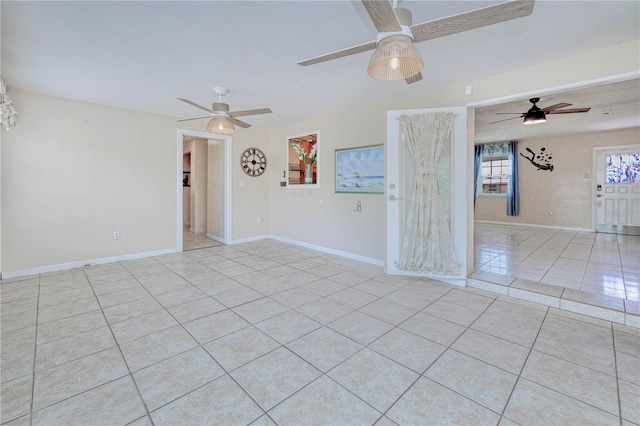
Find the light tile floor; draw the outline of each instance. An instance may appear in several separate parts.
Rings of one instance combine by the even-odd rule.
[[[223,245],[221,243],[209,238],[207,238],[205,233],[196,233],[189,231],[189,227],[188,225],[183,228],[183,250],[185,251],[218,246]]]
[[[480,290],[454,287],[430,280],[388,276],[378,267],[269,240],[218,247],[1,281],[1,423],[15,425],[78,425],[127,424],[143,425],[248,424],[313,425],[544,424],[600,424],[631,425],[640,423],[640,330]]]
[[[635,301],[640,301],[640,236],[632,236],[586,232],[570,232],[544,228],[475,222],[474,271],[500,275],[505,277],[520,278],[552,285]]]

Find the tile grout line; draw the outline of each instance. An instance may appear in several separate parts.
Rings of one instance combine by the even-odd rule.
[[[590,261],[591,257],[593,253],[596,239],[594,238],[589,248],[589,255],[587,259],[587,265],[583,274],[583,276],[581,280],[579,289],[582,289],[585,284],[585,280],[586,274]]]
[[[250,324],[250,327],[254,327],[258,330],[259,330],[267,336],[277,342],[280,346],[266,353],[259,356],[259,357],[244,364],[242,365],[247,365],[248,363],[253,362],[257,359],[261,358],[281,348],[283,348],[302,360],[307,364],[311,365],[314,369],[318,370],[321,374],[320,376],[304,386],[300,389],[299,389],[291,395],[288,396],[288,397],[281,401],[273,407],[270,408],[269,411],[276,407],[278,405],[279,405],[297,393],[304,388],[317,380],[322,377],[325,373],[319,370],[314,366],[307,361],[302,358],[296,353],[294,352],[285,345],[287,344],[283,344],[278,341],[274,339],[263,331],[255,326],[256,325],[251,322],[246,320],[246,319],[235,312],[232,307],[227,307],[227,306],[223,304],[226,308],[242,318]],[[263,414],[267,416],[268,418],[276,423],[266,410],[260,405],[246,389],[240,385],[229,371],[217,361],[215,359],[202,345],[199,341],[192,336],[194,339],[199,345],[222,369],[225,373],[241,390],[255,403],[258,408],[262,410]],[[296,309],[283,304],[283,306],[287,307],[288,309],[289,310],[285,312],[290,312],[292,311],[304,315],[296,310]],[[270,299],[268,300],[273,300],[277,302],[276,300],[271,298],[271,296],[263,295],[264,297],[256,300],[260,300],[266,298]],[[307,335],[318,329],[315,329],[305,334],[301,336],[300,336],[296,339],[294,339],[294,341]],[[247,302],[233,307],[241,306],[252,302],[256,301],[254,300]],[[217,340],[226,336],[221,336],[217,338],[212,340],[213,341]],[[319,322],[321,326],[320,328],[327,326]],[[245,284],[239,283],[242,285],[253,290],[252,288],[244,285]],[[237,369],[242,367],[243,366],[239,366],[232,371],[234,371]],[[254,421],[258,419],[263,416],[260,416],[256,419],[252,421]],[[325,297],[321,297],[317,300],[323,299]],[[188,393],[187,394],[191,393],[196,390],[193,390]],[[293,288],[300,288],[300,286],[297,286]],[[323,278],[319,277],[318,276],[318,280]],[[188,330],[185,331],[191,335],[188,331]],[[187,395],[182,395],[184,396],[178,397],[180,398]],[[234,280],[235,281],[232,277],[228,277]],[[193,284],[189,281],[192,286]],[[268,318],[263,321],[270,319]],[[282,292],[286,291],[288,290],[282,290],[284,291]],[[316,321],[311,318],[313,321]],[[273,278],[277,278],[279,277],[275,277]],[[269,317],[272,318],[274,317]],[[229,335],[232,333],[228,334]],[[210,383],[212,382],[207,382]]]
[[[38,323],[40,307],[41,274],[38,274],[38,292],[36,308],[36,315],[35,330],[33,355],[32,374],[31,399],[29,413],[29,424],[32,425],[33,423],[33,413],[35,393],[36,375],[37,344],[38,328]]]
[[[291,395],[286,398],[278,403],[276,406],[282,403],[290,398],[298,392],[303,389],[310,385],[312,383],[319,379],[324,375],[325,375],[331,380],[335,381],[329,376],[325,373],[321,372],[322,374],[317,378],[313,380],[304,386],[300,389],[299,389]],[[545,314],[545,318],[541,324],[540,329],[539,327],[538,332],[530,349],[529,350],[529,354],[527,357],[527,361],[529,357],[533,350],[533,346],[537,340],[539,335],[540,335],[544,322],[548,316],[549,312],[549,308],[547,308],[547,310]],[[446,293],[435,300],[430,302],[427,306],[419,310],[413,315],[411,316],[417,315],[417,313],[422,312],[428,315],[432,315],[424,312],[424,308],[425,309],[429,306],[449,293],[456,288],[451,288],[453,289],[449,289]],[[396,329],[399,329],[399,325],[389,324],[393,326],[392,329],[380,336],[368,345],[365,345],[367,348],[373,343],[379,339],[383,336]],[[182,276],[177,272],[176,272],[169,268],[169,270],[184,279],[191,284],[192,287],[199,288],[194,284],[192,283],[189,279]],[[278,348],[285,347],[288,351],[292,352],[297,356],[309,364],[311,364],[303,358],[298,355],[286,346],[281,344]],[[511,394],[508,399],[504,409],[502,410],[501,419],[505,411],[509,401],[515,389],[515,384],[512,390]],[[374,303],[379,300],[385,299],[388,295],[382,296],[373,295],[377,297],[374,301],[373,301],[369,303]],[[461,336],[461,335],[465,333],[463,332],[449,346],[443,353],[447,351],[449,349],[451,349],[451,347]],[[499,300],[495,297],[494,297],[492,302],[484,309],[483,313],[492,305],[495,303],[495,300]],[[402,287],[397,288],[392,292],[388,294],[390,294],[405,288],[409,284],[406,284]],[[242,388],[234,379],[234,382],[248,395],[253,401],[253,399],[244,388]],[[164,305],[160,304],[161,308],[166,311],[175,319],[173,316]],[[233,380],[233,378],[230,373],[225,370],[225,368],[220,365],[222,369],[223,372],[224,370],[228,376]],[[360,312],[358,311],[363,307],[361,307],[357,309],[349,308],[351,311],[350,313],[356,312]],[[326,295],[328,296],[320,296],[319,299],[315,299],[317,300],[328,299],[330,295]],[[34,388],[35,384],[33,382],[32,387],[32,399],[31,404],[33,407],[33,396]],[[354,288],[358,285],[363,284],[361,283],[357,283],[359,284],[350,285],[349,287],[345,287],[345,289],[350,288]],[[266,417],[272,420],[268,413],[263,409],[263,415],[264,415],[268,416]],[[371,281],[375,279],[375,277],[371,277],[373,278],[369,278],[362,283],[365,283]],[[522,368],[521,367],[520,374],[518,375],[518,379],[519,381],[520,375],[524,369],[525,364],[526,366],[526,360],[525,363]],[[403,394],[403,395],[415,384],[415,380],[407,389]],[[294,341],[308,334],[313,332],[314,330],[310,331],[310,332],[298,337],[297,339],[294,339]],[[235,308],[230,308],[223,304],[221,305],[226,307],[225,308],[230,310],[235,313],[236,312],[232,310]],[[297,308],[291,308],[287,306],[287,307],[290,311],[294,310],[293,311],[297,312]],[[416,381],[420,379],[421,376],[422,378],[424,374],[418,373],[418,379],[416,379]],[[239,283],[242,285],[253,290],[253,288],[245,284]],[[186,394],[176,398],[177,399],[178,399],[194,391],[194,389]],[[465,331],[471,328],[472,322],[471,325],[467,326],[466,327]],[[323,327],[327,327],[327,325],[320,323],[321,328]],[[201,347],[203,347],[203,344],[201,344],[196,340],[197,344]],[[423,373],[427,373],[425,372],[434,364],[432,363]],[[297,284],[295,288],[302,288],[302,286]],[[154,295],[150,294],[153,299],[157,301],[157,300]],[[214,271],[216,270],[211,268],[205,265],[202,265]],[[275,299],[271,299],[271,296],[266,296],[265,294],[265,298],[269,298],[269,299],[273,300]],[[363,348],[361,348],[355,353],[359,353],[361,352]],[[241,306],[248,303],[252,303],[250,302],[246,302],[246,303],[238,305],[236,306]],[[253,324],[249,321],[246,321],[252,326],[256,326]],[[31,419],[33,415],[33,410],[31,407]],[[150,415],[148,412],[148,408],[147,410],[147,416],[151,419]],[[133,376],[133,374],[129,369],[129,375]],[[397,399],[390,407],[389,409],[398,401]],[[442,355],[441,353],[440,356],[433,362],[436,362]],[[473,321],[475,322],[482,314],[481,314]],[[177,320],[177,324],[181,325],[183,324],[178,321]],[[40,283],[39,286],[38,294],[40,294]],[[235,281],[235,277],[231,278],[230,276],[230,279]],[[112,334],[117,345],[117,340],[115,340],[115,336],[113,336],[113,331]],[[441,318],[445,321],[452,322],[443,318]],[[370,348],[368,348],[376,353],[379,353]],[[217,300],[212,296],[208,296],[215,300]],[[214,360],[215,362],[215,358],[210,354],[209,354]],[[616,371],[616,378],[618,381],[617,374],[617,368]],[[97,299],[97,297],[95,294],[95,290],[94,291],[93,289],[94,295]],[[361,312],[364,315],[368,315],[367,313]],[[386,415],[386,411],[385,410],[385,414],[381,415],[384,417]],[[89,279],[89,285],[91,285],[93,290],[91,283]],[[339,365],[347,360],[343,360]],[[349,359],[355,355],[355,354],[350,357],[346,359]],[[576,398],[571,398],[574,399],[578,401],[580,401]],[[381,416],[378,420],[378,421],[383,418]],[[110,325],[107,320],[107,325],[111,326]],[[609,320],[610,326],[611,327],[612,327],[611,323]],[[35,376],[35,366],[34,369],[34,373],[33,373]],[[618,391],[618,399],[619,397],[619,389]],[[121,354],[124,358],[124,356],[121,351]],[[398,361],[391,360],[397,363]],[[324,279],[321,277],[317,279]],[[179,354],[171,356],[178,356]],[[259,404],[255,403],[261,408]],[[621,409],[619,405],[619,407],[619,412]],[[104,312],[102,312],[103,316],[104,316]],[[385,355],[381,354],[379,355],[383,356]],[[154,365],[158,363],[156,363],[155,363],[151,365]],[[137,280],[136,276],[134,278]],[[37,349],[37,344],[36,346],[36,351]],[[516,385],[518,382],[518,380],[517,382],[516,380]],[[465,397],[465,398],[470,399],[470,398]],[[301,306],[305,306],[306,304],[305,305],[301,305]],[[126,363],[126,359],[125,358],[125,363]],[[198,389],[202,387],[201,385],[201,387],[197,388]],[[400,399],[403,396],[401,395]],[[279,277],[275,277],[273,278],[277,278]],[[183,303],[187,303],[189,302],[185,302]],[[205,351],[207,350],[203,348]],[[35,360],[34,358],[34,362],[35,364]],[[135,384],[135,380],[134,378],[134,382]],[[208,382],[206,383],[210,383],[212,382]],[[339,383],[337,384],[341,386]],[[139,388],[138,391],[140,393]],[[352,393],[354,392],[348,391]],[[358,396],[354,394],[356,397]],[[143,402],[144,404],[144,400],[142,400]],[[303,315],[305,314],[300,313]],[[207,384],[203,385],[204,386],[207,386],[205,385]],[[362,398],[357,397],[360,399]],[[125,269],[127,269],[126,266]],[[189,335],[191,335],[190,332]],[[157,362],[161,362],[163,361],[161,361]],[[378,411],[377,408],[376,411]],[[371,293],[366,293],[369,294]],[[38,303],[39,305],[39,300]],[[313,302],[308,302],[311,303]],[[366,306],[368,305],[363,305]],[[350,314],[345,314],[348,315]],[[385,322],[387,321],[382,321]],[[183,353],[185,352],[180,352]],[[35,359],[35,354],[34,357]],[[216,380],[218,379],[213,379]],[[137,387],[137,382],[136,385]],[[560,391],[555,391],[558,392]],[[146,408],[146,403],[145,406]],[[621,420],[621,415],[620,418]],[[101,310],[102,311],[102,307]]]
[[[496,300],[498,300],[496,296],[490,304],[485,307],[481,314],[479,314],[477,318],[470,324],[466,328],[464,332],[463,332],[448,346],[446,348],[425,370],[424,372],[420,373],[418,379],[412,383],[413,384],[406,389],[403,393],[389,408],[384,414],[386,416],[387,412],[402,398],[417,381],[421,378],[432,381],[436,383],[454,393],[486,409],[499,415],[499,421],[503,417],[492,409],[477,401],[447,386],[443,385],[436,381],[430,378],[425,375],[430,368],[448,351],[451,350],[453,351],[485,363],[494,367],[498,368],[502,370],[502,368],[496,366],[492,364],[472,356],[458,351],[452,347],[455,343],[465,332],[469,330],[474,323],[483,315]],[[435,301],[430,304],[430,305],[436,302],[440,298]],[[425,308],[418,312],[423,312]],[[456,289],[454,288],[449,291]],[[455,325],[456,323],[451,322]],[[448,291],[445,295],[449,293]],[[428,340],[432,341],[429,338]],[[443,295],[441,298],[445,296]],[[506,408],[506,402],[505,405]],[[503,340],[505,339],[500,339]],[[436,343],[438,342],[433,342]],[[515,389],[515,384],[514,387]]]
[[[378,319],[358,310],[365,307],[385,298],[387,296],[382,296],[372,295],[377,297],[376,299],[358,308],[352,308],[346,305],[343,305],[338,302],[335,302],[350,309],[350,312],[326,324],[321,324],[320,328],[326,328],[344,337],[361,346],[357,351],[335,365],[325,372],[319,369],[292,350],[285,345],[281,346],[288,350],[303,361],[307,363],[322,373],[320,376],[304,386],[293,394],[281,401],[269,410],[270,411],[313,383],[317,381],[324,376],[363,402],[377,412],[381,414],[374,424],[381,420],[386,415],[386,411],[382,412],[358,395],[331,377],[328,373],[335,369],[366,349],[370,350],[379,355],[406,368],[407,367],[370,348],[368,346],[399,327],[396,325],[386,323],[392,326],[390,330],[384,333],[373,341],[366,345],[363,344],[353,339],[352,337],[345,335],[339,331],[329,327],[329,324],[347,316],[357,312],[375,319]],[[291,343],[301,338],[318,330],[316,329],[295,339],[287,344]],[[420,379],[421,375],[419,372],[416,379],[405,391],[402,395],[413,385],[416,381]],[[356,283],[358,284],[350,285],[344,289],[351,289],[363,283]],[[398,288],[389,294],[393,293],[406,287],[406,285],[401,288]],[[415,314],[411,315],[408,319],[416,315],[422,311],[417,311]],[[325,299],[334,300],[329,298],[329,296],[325,296],[320,299]],[[373,281],[375,277],[362,282]],[[390,409],[397,400],[391,404]],[[386,322],[387,321],[379,320],[379,321]],[[364,293],[371,295],[371,293]],[[344,290],[340,290],[339,292]]]
[[[321,373],[318,377],[305,385],[272,407],[268,411],[262,408],[262,407],[251,395],[247,390],[238,383],[232,375],[230,371],[227,371],[221,364],[221,366],[228,376],[250,397],[263,412],[266,416],[277,424],[269,414],[269,412],[279,405],[283,403],[292,397],[303,389],[307,387],[318,380],[324,376],[335,383],[339,386],[347,391],[366,404],[372,407],[375,411],[380,412],[378,410],[360,397],[349,390],[337,382],[326,373],[320,370],[308,361],[303,358],[295,352],[288,347],[287,345],[322,328],[326,328],[341,335],[362,346],[359,350],[329,370],[330,371],[354,356],[358,353],[368,347],[359,343],[354,340],[349,336],[345,336],[332,328],[328,327],[328,324],[324,324],[317,321],[298,311],[297,308],[299,308],[315,301],[324,299],[331,300],[329,296],[321,296],[317,299],[313,301],[303,305],[293,308],[283,304],[283,306],[287,307],[289,311],[283,312],[295,312],[304,316],[320,324],[320,327],[303,334],[290,342],[283,344],[278,341],[274,339],[259,328],[255,326],[257,325],[247,320],[251,327],[254,327],[259,330],[267,336],[275,341],[280,344],[280,346],[266,353],[261,355],[254,359],[246,363],[241,366],[236,367],[233,371],[256,360],[264,357],[271,353],[272,353],[281,348],[283,348],[313,368]],[[360,312],[356,309],[346,306],[348,308],[352,311],[332,321],[333,322],[350,314],[356,312]],[[338,292],[346,290],[362,283],[359,283],[354,285],[348,286]],[[278,314],[259,322],[263,322],[281,314]],[[271,298],[272,294],[271,296],[264,296],[269,299],[273,300],[279,303],[281,303],[276,300]],[[370,302],[369,304],[381,299],[381,297],[377,297],[374,301]],[[373,279],[373,278],[362,281],[367,282]],[[218,338],[211,341],[214,341],[219,339],[225,336],[222,336]],[[289,290],[282,290],[284,291],[274,294],[278,294]],[[318,277],[318,280],[327,278]],[[331,276],[340,274],[342,272],[331,275]],[[297,286],[293,288],[301,288],[301,286]],[[235,313],[232,308],[228,308],[231,310]],[[212,357],[215,360],[216,359]]]
[[[459,338],[468,330],[469,330],[475,321],[486,312],[486,310],[497,300],[497,296],[482,312],[462,333],[447,346],[445,348],[427,367],[422,373],[418,373],[418,377],[407,388],[389,407],[383,414],[383,417],[387,417],[387,414],[401,398],[405,396],[412,387],[422,378],[430,380],[459,395],[479,405],[492,411],[491,409],[468,397],[459,393],[457,391],[439,383],[428,377],[424,375],[448,350],[452,350],[458,352],[454,349],[452,347]],[[430,315],[422,311],[434,303],[441,299],[447,294],[456,289],[452,288],[437,299],[415,314],[409,318],[411,318],[419,313]],[[398,328],[402,330],[406,331],[419,337],[423,337],[415,334],[407,330],[401,329],[398,324],[394,329]],[[424,337],[427,340],[435,343],[441,345],[438,343]],[[387,357],[389,359],[401,365],[399,362]],[[440,318],[441,319],[456,324],[451,321]],[[373,349],[369,349],[377,353],[379,353]],[[379,354],[385,357],[387,356],[383,354]],[[468,356],[470,355],[462,354]]]
[[[590,233],[594,235],[594,239],[593,237],[588,244],[580,244],[576,242],[575,244],[589,248],[590,255],[595,246],[596,242],[595,233]],[[589,264],[589,256],[585,261],[587,264],[587,266],[583,272],[578,288],[582,288],[583,286],[585,273],[587,268]],[[574,233],[573,238],[566,244],[565,248],[572,244],[581,234],[579,231],[578,233]],[[541,246],[550,241],[562,231],[555,231],[553,236],[548,239],[534,251],[539,250]],[[618,241],[617,251],[618,255],[621,256],[622,252]],[[481,266],[477,265],[474,265],[474,271],[481,271]],[[489,230],[485,229],[486,230],[480,232],[500,232],[498,231],[491,231],[491,227]],[[520,233],[526,232],[527,228],[519,230]],[[561,254],[556,257],[556,262],[561,255]],[[478,241],[477,238],[477,244],[484,244]],[[473,249],[477,251],[478,247],[477,246]],[[527,257],[534,253],[532,251]],[[500,241],[507,241],[506,238]],[[548,273],[548,268],[545,272],[545,274]],[[521,244],[525,240],[518,242]],[[510,249],[507,249],[506,253],[508,253]],[[531,236],[526,238],[531,239]],[[624,276],[623,279],[623,285],[624,283]],[[507,276],[508,274],[511,272],[507,272]],[[585,289],[581,291],[586,291]],[[599,292],[595,294],[600,294]],[[486,243],[484,246],[486,247]],[[625,296],[626,298],[626,291]]]
[[[620,425],[621,426],[623,425],[622,408],[622,404],[620,392],[620,380],[618,374],[618,369],[617,354],[616,345],[615,332],[613,328],[613,323],[610,323],[611,330],[613,349],[614,362],[616,383],[616,387],[618,407],[618,413]]]
[[[83,267],[82,270],[89,283],[89,284],[99,306],[103,317],[109,328],[109,330],[128,372],[128,374],[133,382],[141,402],[152,426],[156,425],[150,415],[149,409],[135,380],[130,367],[123,353],[119,342],[113,332],[111,325],[107,319],[103,309],[96,294],[90,279]],[[122,267],[148,292],[148,291],[131,273],[125,266],[118,262],[118,264]],[[136,418],[131,421],[137,420]],[[96,388],[100,386],[99,384]],[[120,379],[118,378],[114,380]]]
[[[364,346],[341,362],[327,371],[325,372],[316,367],[308,361],[303,358],[285,345],[280,346],[284,348],[304,362],[310,365],[321,373],[318,377],[314,379],[281,401],[276,404],[267,411],[265,409],[265,414],[270,415],[267,413],[280,405],[312,384],[318,381],[323,377],[325,377],[333,382],[340,387],[353,395],[379,413],[379,410],[337,381],[327,374],[329,372],[348,360],[352,358],[357,354],[367,348]],[[273,420],[271,416],[268,417]],[[379,421],[380,417],[376,422]]]
[[[225,373],[220,376],[197,387],[184,394],[177,397],[156,408],[154,411],[156,411],[179,399],[191,394],[196,391],[225,376],[228,376],[256,405],[262,412],[263,414],[252,421],[253,422],[264,415],[268,415],[266,411],[261,406],[235,379],[226,368],[215,359],[202,345],[210,343],[210,342],[202,343],[191,334],[177,318],[160,302],[156,299],[155,295],[150,293],[152,298],[161,306],[196,343],[198,347],[202,349],[221,369]],[[182,354],[194,348],[175,354],[170,357],[147,366],[143,367],[143,369],[160,363],[166,360]],[[180,275],[171,269],[170,270],[175,273],[195,288],[199,288],[187,278]],[[224,310],[229,310],[235,314],[235,312],[224,304],[213,297],[208,295],[227,309]],[[145,402],[145,409],[147,410],[147,414],[153,425],[155,425],[146,404]],[[237,330],[224,336],[221,336],[216,339],[211,340],[211,342],[226,336],[240,330]],[[132,373],[131,374],[132,378],[138,389],[138,386]],[[226,277],[233,280],[237,282],[236,280],[230,277]],[[142,400],[144,401],[141,394],[140,395]],[[242,329],[249,328],[247,327],[243,327]],[[208,269],[212,269],[205,265]],[[238,283],[239,284],[244,286],[244,284]],[[252,326],[254,325],[247,321]],[[272,350],[268,353],[274,352]],[[279,346],[283,348],[283,345]],[[197,263],[202,264],[196,261]],[[267,296],[263,296],[263,298]],[[273,350],[279,349],[277,348]],[[139,388],[138,390],[140,394]]]
[[[600,411],[611,415],[615,415],[608,411],[589,402],[585,401],[556,389],[550,387],[545,384],[539,383],[537,381],[523,377],[524,380],[527,380],[553,392],[558,393],[568,398],[596,409]],[[565,362],[568,362],[578,367],[595,371],[596,373],[603,374],[612,378],[615,378],[617,384],[618,379],[616,370],[615,377],[609,374],[587,366],[566,359],[559,356],[538,350],[533,349],[533,344],[530,352],[534,351]],[[535,339],[536,341],[549,314],[550,315],[558,315],[549,312],[545,317],[538,334]],[[608,328],[586,322],[585,324],[603,328]],[[609,327],[613,327],[614,322],[603,320],[609,323]],[[583,322],[582,320],[568,318],[574,321]],[[526,361],[522,369],[526,364]]]
[[[113,380],[110,380],[100,385],[95,386],[91,388],[65,398],[42,407],[38,408],[37,411],[47,408],[59,403],[70,399],[78,395],[85,393],[105,384],[112,382],[122,377],[119,377]],[[93,354],[102,352],[112,348],[108,348],[89,354],[87,354],[81,357],[72,360],[66,361],[60,364],[49,367],[39,371],[44,371],[61,366],[62,365],[93,355]],[[35,367],[37,351],[37,325],[36,328],[36,339],[34,345],[34,362],[33,373],[34,377],[33,380],[32,389],[35,387],[35,375],[38,371],[35,371]],[[33,412],[33,394],[34,390],[32,390],[31,410],[29,411]],[[71,318],[75,316],[84,315],[82,314],[77,314],[68,317],[60,318],[62,319]],[[73,336],[84,333],[84,332],[71,335]],[[98,309],[90,312],[95,312],[101,309]],[[37,312],[35,317],[37,318],[39,314]],[[51,342],[53,342],[62,339],[57,339]],[[87,279],[87,281],[90,286],[90,282]],[[51,343],[50,341],[45,344]],[[88,331],[96,330],[92,329]]]
[[[500,414],[500,421],[505,415],[505,413],[517,386],[521,378],[527,380],[521,376],[526,366],[530,356],[534,349],[535,344],[541,332],[545,322],[549,314],[549,307],[547,307],[544,318],[541,322],[537,333],[532,343],[528,353],[517,376],[516,381],[506,401],[502,411]]]

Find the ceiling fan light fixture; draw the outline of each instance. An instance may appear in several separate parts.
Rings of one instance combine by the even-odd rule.
[[[215,116],[208,122],[207,129],[209,132],[226,134],[235,133],[235,128],[233,124],[227,117],[223,116]]]
[[[383,37],[379,42],[370,60],[367,71],[369,76],[375,79],[388,81],[393,80],[403,80],[416,75],[422,71],[424,65],[419,51],[415,46],[411,37],[404,34],[397,34]]]
[[[546,121],[546,116],[545,112],[537,108],[535,110],[532,108],[525,114],[523,123],[526,124],[533,124],[542,123]]]

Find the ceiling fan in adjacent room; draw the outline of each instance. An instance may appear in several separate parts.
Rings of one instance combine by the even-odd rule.
[[[546,115],[553,114],[562,114],[585,113],[591,109],[590,107],[584,108],[580,108],[564,109],[567,107],[573,105],[568,103],[559,103],[544,108],[540,108],[535,104],[541,100],[538,98],[532,98],[529,100],[533,105],[529,110],[523,113],[495,113],[500,115],[509,114],[516,114],[519,116],[496,121],[489,123],[492,124],[519,118],[524,118],[524,124],[532,124],[541,123],[546,121]]]
[[[237,111],[230,111],[228,103],[222,103],[222,96],[226,95],[227,89],[220,87],[214,87],[214,92],[218,97],[218,102],[213,103],[211,109],[205,107],[183,98],[176,98],[182,101],[210,113],[210,115],[176,120],[174,121],[178,122],[201,119],[207,118],[211,118],[207,126],[208,131],[216,133],[233,133],[235,129],[234,125],[244,128],[249,128],[251,125],[235,118],[238,117],[272,113],[271,109],[267,108]]]
[[[397,7],[397,0],[392,4],[387,0],[361,0],[378,32],[377,40],[298,62],[299,65],[307,66],[375,49],[367,70],[370,77],[380,80],[404,80],[410,84],[422,79],[423,62],[419,51],[414,44],[425,41],[531,15],[535,0],[514,0],[468,12],[418,24],[412,26],[412,13],[407,9]]]

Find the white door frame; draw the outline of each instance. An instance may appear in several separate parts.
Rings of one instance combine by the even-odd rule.
[[[184,129],[177,129],[177,167],[176,184],[177,190],[176,194],[177,206],[177,252],[183,252],[183,185],[182,181],[183,177],[183,140],[187,137],[195,137],[199,138],[220,140],[224,142],[224,230],[223,243],[228,245],[232,238],[232,228],[231,224],[232,220],[232,210],[231,177],[232,169],[231,165],[232,153],[232,136],[226,134],[222,134],[207,132]]]
[[[469,139],[473,137],[473,121],[468,120],[469,115],[473,114],[473,110],[463,106],[457,107],[443,107],[388,111],[386,120],[387,128],[385,162],[385,272],[400,275],[421,276],[435,278],[458,285],[465,285],[465,279],[470,272],[467,264],[469,249],[468,245],[469,241],[469,219],[474,212],[468,205],[474,206],[469,196],[468,185],[473,178],[467,166],[469,159],[468,151]],[[450,190],[451,202],[451,221],[450,226],[455,250],[460,268],[460,273],[455,276],[443,276],[424,273],[408,272],[401,271],[394,267],[392,262],[399,257],[400,247],[397,246],[402,238],[399,228],[390,226],[397,216],[396,207],[398,195],[403,196],[404,187],[399,176],[392,176],[390,172],[392,164],[398,165],[400,152],[394,149],[390,149],[391,144],[396,144],[399,137],[399,116],[406,115],[432,112],[450,112],[455,114],[453,133],[451,144],[451,186]],[[457,140],[466,142],[458,145]]]

